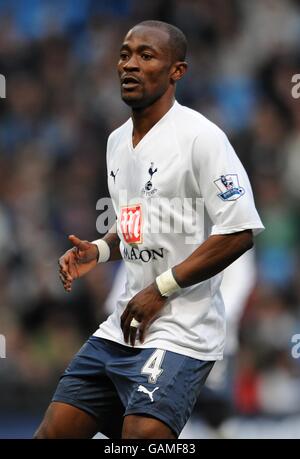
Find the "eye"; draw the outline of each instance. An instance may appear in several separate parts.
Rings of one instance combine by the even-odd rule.
[[[121,52],[120,55],[120,59],[122,60],[126,60],[128,57],[128,53],[124,52]]]
[[[141,56],[143,60],[149,60],[153,58],[153,56],[151,54],[147,53],[143,53]]]

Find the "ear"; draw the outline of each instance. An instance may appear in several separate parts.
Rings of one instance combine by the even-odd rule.
[[[173,83],[175,83],[183,77],[187,70],[188,66],[187,62],[183,61],[178,61],[172,65],[170,73],[170,78]]]

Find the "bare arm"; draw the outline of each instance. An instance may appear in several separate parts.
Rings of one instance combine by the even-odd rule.
[[[173,267],[172,271],[175,278],[180,287],[187,287],[203,281],[215,275],[223,270],[253,246],[252,230],[245,231],[224,235],[219,235],[211,236],[186,259],[181,263]],[[130,340],[131,345],[134,346],[137,332],[137,328],[129,327],[133,317],[140,322],[139,331],[139,340],[143,342],[146,329],[164,306],[167,300],[166,297],[161,296],[155,281],[131,299],[121,317],[121,325],[123,332],[125,341]]]
[[[186,259],[181,263],[175,266],[172,271],[175,278],[180,287],[187,287],[205,280],[212,277],[222,271],[253,246],[253,238],[251,229],[250,230],[224,235],[215,235],[210,237],[200,246]]]
[[[110,251],[110,256],[109,261],[113,261],[122,259],[122,256],[119,248],[120,240],[120,239],[117,232],[117,224],[115,221],[115,223],[102,239],[109,245]]]

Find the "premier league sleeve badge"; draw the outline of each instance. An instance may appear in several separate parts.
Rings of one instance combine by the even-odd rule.
[[[228,174],[226,175],[221,175],[219,179],[215,180],[214,182],[220,192],[218,195],[223,201],[234,201],[241,197],[241,196],[245,194],[245,190],[239,184],[238,174]]]

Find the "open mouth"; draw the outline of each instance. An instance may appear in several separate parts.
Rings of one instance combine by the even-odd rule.
[[[140,85],[139,79],[138,81],[136,78],[128,76],[129,77],[125,77],[121,80],[121,84],[122,88],[127,89],[132,89]]]

